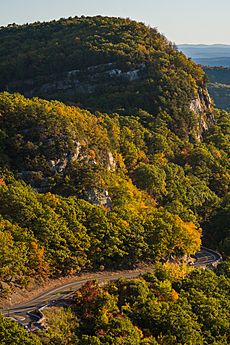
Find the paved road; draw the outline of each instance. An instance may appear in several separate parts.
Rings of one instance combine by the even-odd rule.
[[[112,281],[121,278],[125,278],[129,279],[134,278],[138,276],[142,273],[150,272],[152,268],[147,267],[147,268],[140,270],[125,271],[113,272],[109,272],[97,273],[93,274],[91,278],[81,278],[79,277],[73,278],[73,281],[54,288],[50,289],[43,293],[28,301],[1,311],[6,316],[11,317],[15,320],[24,325],[28,325],[31,320],[27,313],[29,313],[55,301],[61,300],[65,299],[69,297],[78,289],[84,284],[88,281],[97,280],[100,282]],[[211,250],[204,247],[202,247],[200,251],[195,255],[195,260],[194,267],[205,267],[211,264],[214,264],[218,262],[222,259],[220,255],[214,251]]]
[[[195,267],[205,267],[209,265],[217,263],[222,260],[222,258],[220,254],[210,249],[203,247],[202,247],[200,251],[195,254],[195,257],[196,261],[194,264]]]
[[[67,298],[71,296],[77,290],[88,281],[96,280],[100,282],[104,282],[109,281],[116,280],[120,278],[125,278],[129,279],[134,278],[138,276],[143,273],[149,272],[152,270],[152,266],[147,268],[128,271],[110,272],[96,273],[92,275],[92,278],[81,278],[77,277],[70,282],[54,288],[50,289],[43,293],[28,301],[18,305],[2,310],[2,313],[6,316],[15,319],[22,324],[27,323],[28,319],[28,313],[40,308],[48,304],[52,304],[52,301],[62,300]]]

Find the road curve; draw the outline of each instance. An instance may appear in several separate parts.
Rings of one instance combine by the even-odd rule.
[[[19,315],[25,317],[28,312],[38,309],[50,303],[50,302],[65,299],[71,296],[74,292],[82,287],[86,282],[96,280],[100,282],[105,282],[119,279],[120,278],[133,279],[141,274],[153,271],[152,265],[143,269],[129,270],[130,271],[105,272],[101,273],[101,272],[93,274],[90,278],[84,278],[79,277],[73,278],[73,281],[64,284],[54,288],[50,289],[30,300],[26,302],[4,309],[1,311],[4,315],[9,317]]]
[[[206,267],[210,265],[214,265],[220,263],[218,262],[222,261],[222,256],[217,252],[206,247],[202,246],[200,251],[195,254],[195,258],[196,260],[194,264],[195,267]]]
[[[50,289],[30,300],[21,304],[4,309],[1,311],[5,316],[10,317],[17,321],[23,325],[28,325],[30,318],[28,317],[28,313],[43,307],[46,305],[51,305],[55,301],[62,300],[72,296],[71,295],[88,281],[96,280],[100,282],[105,282],[115,280],[121,278],[131,279],[136,277],[141,274],[153,271],[153,266],[141,269],[126,271],[95,273],[90,278],[76,277],[71,281],[54,288]],[[220,254],[214,251],[204,247],[202,247],[200,251],[195,254],[195,261],[193,266],[198,268],[216,264],[223,259]]]

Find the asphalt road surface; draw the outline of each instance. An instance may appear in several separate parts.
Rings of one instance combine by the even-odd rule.
[[[60,300],[66,299],[72,296],[76,290],[80,289],[86,282],[96,280],[99,282],[105,282],[115,280],[122,278],[131,279],[136,277],[143,273],[151,272],[151,268],[145,268],[147,269],[138,270],[111,272],[96,273],[92,275],[92,278],[82,278],[76,277],[73,281],[54,288],[50,289],[43,293],[28,301],[18,305],[10,307],[1,311],[5,316],[10,317],[15,320],[24,325],[27,324],[30,317],[28,317],[28,313],[32,312],[46,305],[51,304]]]
[[[92,274],[92,278],[81,278],[79,277],[73,278],[73,281],[54,288],[50,289],[43,293],[28,301],[18,305],[16,305],[6,309],[3,309],[2,312],[5,316],[10,317],[21,324],[27,326],[31,320],[31,313],[35,310],[47,305],[52,305],[52,303],[56,303],[61,300],[66,299],[72,296],[76,290],[77,290],[82,286],[88,281],[96,280],[100,282],[105,282],[115,280],[121,278],[131,279],[136,277],[143,273],[151,272],[151,268],[147,268],[140,270],[125,271],[113,272],[108,272],[98,273]],[[195,256],[196,261],[194,263],[194,267],[205,267],[212,264],[219,262],[222,258],[218,253],[209,249],[202,247],[201,249]]]
[[[202,247],[200,251],[195,254],[195,258],[196,260],[194,264],[195,267],[205,267],[209,265],[217,263],[222,260],[222,258],[220,254],[210,249],[203,247]]]

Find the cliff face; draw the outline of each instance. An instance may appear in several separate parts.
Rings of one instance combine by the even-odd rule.
[[[112,173],[116,171],[116,161],[111,151],[105,149],[104,153],[99,161],[93,156],[89,154],[89,146],[87,143],[87,139],[79,141],[72,139],[71,146],[71,150],[57,154],[55,159],[48,159],[46,163],[47,167],[47,171],[45,175],[43,172],[43,167],[38,165],[36,167],[26,170],[21,170],[18,174],[19,177],[34,187],[38,192],[43,193],[47,192],[50,188],[50,178],[56,176],[59,180],[65,178],[72,166],[81,166],[83,170],[94,170],[98,165],[100,169]],[[84,188],[84,192],[82,196],[85,200],[95,205],[104,206],[107,210],[112,210],[112,202],[108,191],[105,187],[95,184],[93,182]],[[40,142],[40,146],[46,144]]]
[[[68,104],[77,105],[95,111],[100,111],[110,113],[114,112],[124,115],[135,115],[141,109],[148,112],[152,118],[152,123],[157,116],[166,113],[171,118],[170,129],[182,138],[192,137],[196,140],[200,140],[204,129],[208,126],[211,103],[204,82],[204,73],[202,69],[175,49],[171,43],[154,29],[128,19],[101,17],[79,17],[42,24],[38,23],[25,26],[20,26],[5,28],[0,31],[1,46],[5,54],[4,61],[0,59],[0,89],[12,92],[21,92],[28,97],[37,96],[48,99],[58,99]]]
[[[117,133],[123,128],[124,116],[135,120],[129,129],[129,124],[124,125],[125,129],[114,149],[114,139],[110,141],[109,135],[101,135],[105,129],[99,128],[96,120],[89,122],[82,131],[82,124],[89,115],[85,114],[79,120],[67,125],[65,121],[55,117],[44,126],[43,111],[36,109],[31,114],[28,106],[28,119],[15,130],[12,146],[12,164],[17,171],[18,176],[42,193],[49,191],[66,195],[77,195],[94,204],[103,206],[108,209],[112,210],[112,201],[106,179],[107,175],[116,174],[120,164],[116,160],[116,149],[120,147],[125,162],[132,170],[139,160],[148,161],[146,154],[148,150],[152,152],[168,154],[167,143],[174,135],[180,140],[195,142],[202,141],[202,135],[213,123],[213,104],[206,87],[202,69],[176,50],[170,42],[155,29],[148,28],[144,24],[118,18],[88,17],[41,24],[35,24],[1,29],[0,34],[1,48],[4,52],[4,60],[0,57],[0,89],[12,92],[19,92],[30,98],[36,96],[46,99],[60,100],[67,104],[88,109],[95,114],[99,120],[102,112],[119,114],[121,123],[117,127]],[[144,130],[149,131],[148,138],[152,137],[150,146],[147,150],[144,141]],[[165,138],[159,148],[159,138],[164,134]],[[50,106],[44,103],[41,108],[47,107],[48,114]],[[131,135],[134,128],[138,129],[136,135]],[[59,111],[55,107],[51,117]],[[29,117],[36,117],[36,122]]]
[[[190,105],[190,109],[194,114],[197,120],[194,126],[193,131],[193,136],[197,141],[201,141],[203,132],[208,130],[215,120],[213,114],[213,102],[205,85],[203,88],[199,88],[197,98],[191,101]]]
[[[83,69],[73,70],[60,74],[52,75],[48,82],[41,83],[40,78],[13,82],[8,84],[8,90],[14,92],[19,90],[28,97],[32,97],[37,96],[48,99],[54,98],[63,100],[68,103],[82,106],[81,100],[84,107],[88,103],[96,110],[105,110],[102,103],[97,104],[97,100],[105,93],[106,95],[108,89],[115,86],[119,88],[119,84],[122,90],[126,84],[127,89],[132,89],[130,105],[134,108],[139,108],[137,106],[146,107],[140,98],[140,105],[136,101],[142,93],[142,87],[151,75],[149,73],[150,67],[143,63],[137,66],[128,70],[120,67],[118,63],[113,62],[94,66]],[[194,114],[195,122],[190,134],[193,140],[201,141],[203,132],[208,130],[213,121],[213,102],[208,92],[207,88],[204,83],[202,86],[197,87],[198,91],[195,97],[190,102],[188,96],[188,108]],[[154,97],[156,89],[160,85],[155,85],[149,92],[148,97]],[[156,112],[153,103],[152,108],[148,105],[148,111],[152,113]],[[62,169],[61,161],[54,164],[58,165],[58,169]],[[119,97],[122,97],[121,92],[118,91]],[[119,112],[118,108],[114,110]],[[87,98],[87,103],[84,102]],[[113,103],[110,107],[113,108]]]
[[[59,94],[59,98],[62,98],[67,101],[76,101],[87,95],[95,95],[97,91],[107,86],[108,83],[124,83],[129,84],[132,82],[140,80],[146,73],[146,67],[144,63],[137,66],[138,68],[125,69],[120,67],[118,63],[113,62],[109,63],[97,65],[93,65],[87,68],[72,70],[62,73],[44,77],[42,83],[40,78],[29,79],[11,82],[7,86],[8,90],[13,92],[19,90],[24,93],[26,97],[39,96],[45,98],[51,98]]]

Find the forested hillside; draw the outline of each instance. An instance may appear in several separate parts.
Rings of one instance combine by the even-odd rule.
[[[194,253],[199,247],[201,234],[198,224],[206,222],[211,244],[213,236],[217,236],[227,251],[226,241],[222,243],[229,231],[217,223],[217,229],[208,224],[210,217],[219,217],[215,213],[220,206],[221,215],[226,207],[228,187],[228,155],[227,118],[225,113],[217,112],[215,116],[218,121],[206,135],[205,142],[193,144],[182,140],[166,127],[166,124],[152,123],[152,129],[145,128],[137,118],[102,114],[93,115],[87,111],[55,102],[50,102],[37,99],[28,100],[22,96],[3,93],[0,98],[1,126],[1,182],[0,193],[1,231],[3,241],[1,279],[11,284],[16,282],[27,284],[29,277],[44,277],[77,272],[84,268],[98,268],[101,264],[107,267],[131,265],[142,260],[157,260]],[[222,215],[219,223],[227,222],[228,212]]]
[[[88,282],[76,293],[69,306],[52,306],[44,310],[47,329],[29,333],[12,321],[0,317],[0,332],[2,344],[27,345],[59,345],[140,345],[229,345],[229,322],[230,318],[229,305],[229,264],[222,263],[216,272],[208,270],[196,270],[188,275],[176,266],[170,265],[158,266],[154,274],[146,274],[130,281],[122,279],[105,286],[101,286],[95,281]]]
[[[202,121],[207,122],[212,105],[205,86],[203,70],[176,50],[171,43],[154,29],[127,19],[111,18],[98,16],[92,17],[71,18],[47,23],[37,23],[29,25],[17,26],[11,25],[0,30],[0,90],[19,91],[30,97],[37,96],[48,99],[57,99],[92,110],[104,111],[108,113],[117,112],[121,114],[136,115],[139,109],[147,111],[151,116],[142,120],[151,122],[153,117],[168,117],[167,122],[180,137],[190,135],[197,138],[203,129],[191,108],[207,114]],[[197,128],[193,125],[197,122]]]
[[[127,19],[100,17],[76,18],[21,26],[11,25],[0,29],[0,158],[0,294],[3,299],[19,287],[26,288],[53,278],[95,269],[131,268],[141,262],[154,263],[167,262],[158,277],[147,276],[134,283],[120,282],[104,289],[94,285],[86,287],[77,297],[74,311],[59,311],[61,320],[72,320],[71,327],[67,344],[85,344],[124,344],[124,333],[131,339],[129,344],[227,344],[226,333],[227,321],[220,326],[212,323],[205,312],[195,316],[194,299],[205,307],[213,301],[218,304],[217,309],[223,306],[220,296],[227,288],[228,280],[207,272],[207,285],[213,280],[220,290],[213,289],[213,300],[209,301],[199,285],[196,273],[187,279],[183,273],[177,283],[166,277],[168,261],[181,262],[200,249],[201,239],[205,244],[222,252],[225,258],[230,253],[229,218],[229,195],[230,113],[215,109],[206,87],[206,77],[202,69],[182,54],[156,30]],[[181,334],[165,319],[168,313],[177,319],[183,310]],[[87,288],[92,290],[93,300],[82,315],[78,310],[88,295]],[[19,333],[25,344],[40,344],[39,338],[32,340],[15,328],[15,334]],[[43,343],[60,344],[57,334],[47,336]],[[5,320],[0,330],[5,337],[10,324]],[[193,286],[198,293],[189,294]],[[124,292],[130,289],[131,293],[125,297]],[[93,328],[86,332],[89,322]],[[153,332],[149,322],[157,329]]]
[[[62,78],[68,74],[75,81],[70,88],[59,88],[57,83],[48,97],[57,97],[56,90],[67,104],[70,100],[92,110],[90,112],[74,105],[65,105],[57,101],[45,101],[38,98],[27,99],[18,94],[0,93],[1,165],[0,209],[2,220],[2,234],[6,248],[2,248],[3,257],[2,280],[10,283],[18,280],[27,284],[28,276],[37,275],[37,271],[46,276],[76,272],[84,268],[119,265],[132,265],[141,260],[164,260],[174,255],[181,257],[195,252],[199,248],[201,235],[200,224],[204,225],[207,233],[206,239],[215,247],[217,243],[228,252],[228,230],[218,226],[219,212],[224,225],[229,185],[229,113],[214,110],[206,88],[204,72],[175,48],[155,30],[133,21],[106,17],[85,17],[20,26],[9,26],[0,30],[1,50],[0,71],[2,87],[8,88],[17,78],[26,83],[27,77],[43,86],[44,79]],[[90,83],[97,86],[94,90],[90,87],[82,93],[82,83]],[[20,245],[25,254],[13,265]],[[29,89],[35,93],[37,89],[30,84]],[[9,245],[16,254],[9,255]],[[19,82],[18,86],[23,92],[23,85]],[[69,90],[74,91],[69,100]],[[108,110],[109,115],[101,111]],[[210,223],[213,216],[215,221]]]

